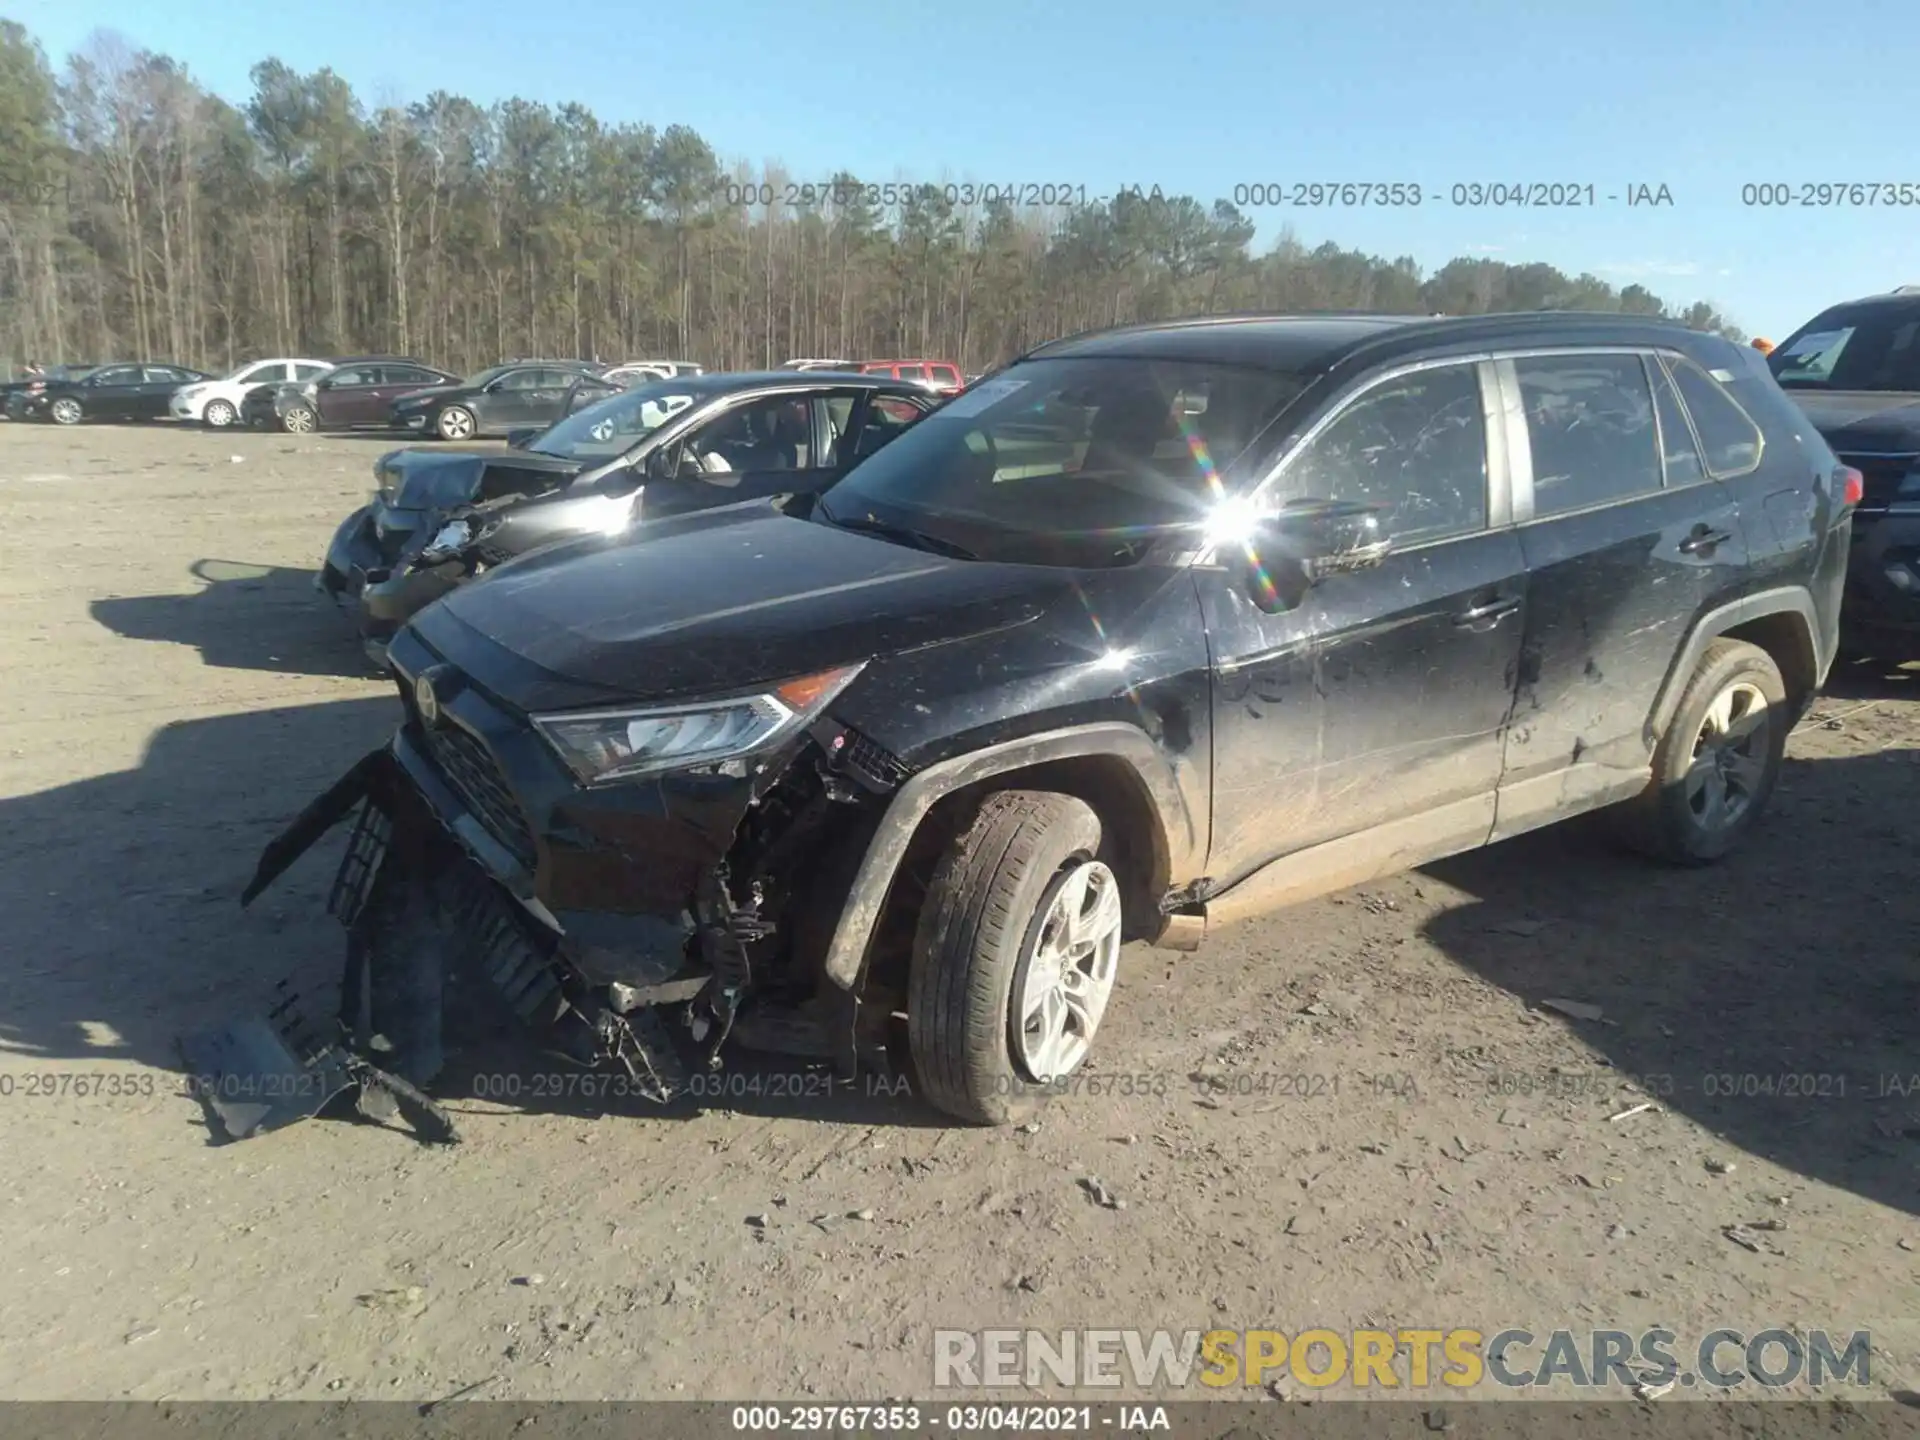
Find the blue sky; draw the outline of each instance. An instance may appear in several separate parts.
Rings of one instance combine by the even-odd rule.
[[[18,0],[6,5],[59,59],[99,26],[181,59],[205,84],[236,101],[247,93],[249,65],[272,54],[305,71],[330,65],[367,97],[415,99],[442,88],[485,102],[511,95],[585,103],[604,119],[691,124],[729,160],[780,162],[796,179],[850,170],[863,178],[1071,184],[1098,196],[1126,183],[1229,199],[1238,185],[1311,181],[1401,181],[1446,194],[1455,183],[1544,181],[1596,186],[1597,207],[1566,210],[1470,208],[1429,200],[1418,209],[1250,208],[1263,246],[1288,225],[1304,240],[1414,256],[1428,269],[1466,252],[1595,272],[1619,285],[1637,280],[1673,302],[1709,298],[1746,330],[1779,338],[1829,302],[1920,280],[1920,208],[1743,206],[1743,183],[1920,182],[1908,86],[1920,70],[1920,22],[1912,1],[1600,0],[1564,5],[1502,0],[1305,5],[1289,0],[1178,4],[1137,0],[892,0],[698,0],[689,4],[534,5],[517,0],[327,0],[322,4]],[[1624,195],[1632,185],[1668,186],[1671,206],[1627,207]]]

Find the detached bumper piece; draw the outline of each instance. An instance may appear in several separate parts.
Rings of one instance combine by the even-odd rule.
[[[338,1046],[319,1040],[300,1013],[297,999],[282,986],[284,999],[265,1016],[247,1017],[220,1028],[184,1037],[179,1047],[197,1093],[232,1140],[241,1140],[314,1117],[339,1098],[353,1091],[357,1111],[367,1119],[384,1122],[399,1114],[426,1143],[457,1143],[459,1136],[451,1115],[414,1087]]]
[[[404,1115],[424,1140],[456,1141],[452,1119],[422,1091],[444,1069],[444,1003],[469,977],[478,978],[545,1044],[584,1067],[619,1066],[641,1096],[665,1104],[687,1089],[686,1071],[670,1034],[652,1010],[616,1014],[559,953],[560,936],[525,912],[442,827],[386,747],[367,755],[266,847],[241,903],[246,906],[339,822],[353,816],[353,829],[332,885],[327,908],[348,931],[338,1019],[341,1042],[330,1046],[303,1032],[290,997],[265,1020],[248,1020],[181,1043],[221,1122],[236,1140],[309,1118],[346,1090],[357,1087],[359,1111],[373,1119]]]

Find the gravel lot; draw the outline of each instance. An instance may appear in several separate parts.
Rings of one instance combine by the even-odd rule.
[[[341,940],[321,908],[338,837],[244,914],[234,902],[263,841],[392,725],[398,706],[308,579],[335,523],[366,494],[380,440],[0,424],[0,892],[7,956],[0,970],[0,1395],[9,1398],[435,1398],[477,1383],[484,1398],[879,1398],[928,1393],[935,1328],[1473,1326],[1871,1329],[1874,1392],[1920,1389],[1920,908],[1912,839],[1920,798],[1920,671],[1844,674],[1795,736],[1774,811],[1753,845],[1720,869],[1677,874],[1619,857],[1582,827],[1565,827],[1226,931],[1193,957],[1130,949],[1101,1057],[1147,1084],[1057,1102],[1035,1133],[953,1130],[909,1096],[742,1097],[707,1109],[476,1098],[470,1078],[446,1090],[467,1143],[431,1151],[401,1132],[333,1118],[221,1147],[175,1073],[178,1033],[258,1004],[290,973],[327,997]],[[1542,1009],[1554,997],[1600,1007],[1597,1020]],[[1819,1095],[1759,1093],[1809,1075]],[[1097,1176],[1122,1209],[1096,1204],[1083,1180]],[[96,1075],[125,1093],[75,1093]]]

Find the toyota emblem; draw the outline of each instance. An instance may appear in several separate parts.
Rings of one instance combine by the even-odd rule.
[[[414,687],[414,696],[417,708],[424,724],[430,727],[437,725],[440,718],[440,704],[430,678],[423,674],[416,681]]]

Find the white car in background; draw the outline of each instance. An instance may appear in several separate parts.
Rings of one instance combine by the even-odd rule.
[[[648,360],[644,361],[631,361],[610,367],[602,372],[601,378],[626,388],[654,381],[696,376],[706,373],[703,366],[692,362],[668,360]]]
[[[248,390],[258,385],[282,382],[302,383],[319,377],[334,368],[332,362],[310,359],[276,358],[247,362],[219,379],[183,386],[173,394],[169,402],[169,413],[177,420],[198,421],[214,428],[223,428],[233,424],[238,417],[242,399]]]

